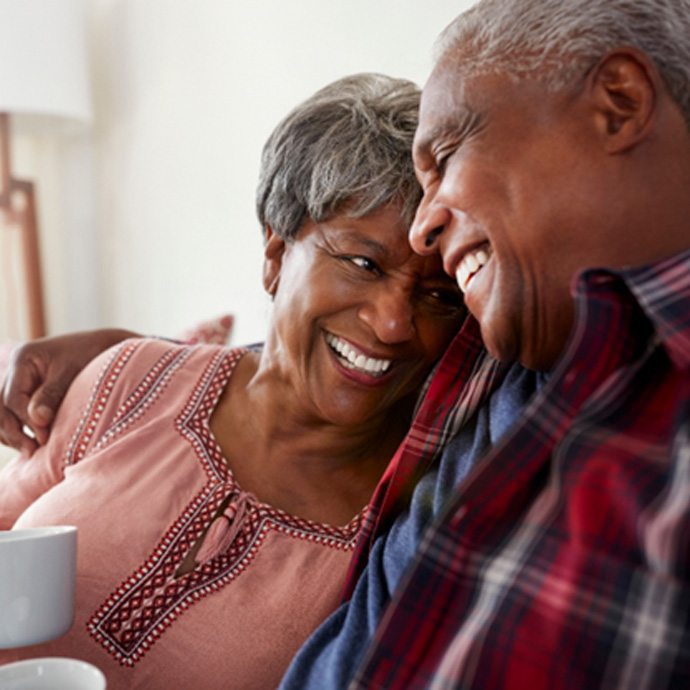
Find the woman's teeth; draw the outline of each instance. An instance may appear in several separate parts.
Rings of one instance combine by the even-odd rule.
[[[331,334],[326,334],[326,341],[331,348],[339,357],[344,366],[351,369],[360,371],[369,375],[379,376],[385,373],[391,366],[393,360],[383,359],[377,359],[368,357],[355,349],[347,342]]]
[[[463,293],[465,293],[472,278],[488,261],[491,255],[491,247],[489,243],[484,243],[481,246],[465,255],[459,265],[456,271],[456,280],[459,287]]]

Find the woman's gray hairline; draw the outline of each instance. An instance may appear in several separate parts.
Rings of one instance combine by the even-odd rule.
[[[294,235],[307,217],[313,217],[317,222],[340,212],[343,207],[349,206],[349,214],[362,216],[393,202],[400,203],[402,218],[411,221],[419,196],[412,166],[400,166],[402,151],[410,151],[418,112],[419,89],[413,82],[374,74],[363,74],[345,78],[325,87],[286,116],[271,134],[264,149],[257,198],[257,210],[262,224],[275,224],[274,230],[285,237]],[[355,117],[360,116],[359,122],[354,121],[353,130],[362,130],[361,117],[368,119],[388,101],[390,120],[385,117],[376,118],[379,128],[372,147],[365,152],[377,154],[376,176],[373,187],[369,181],[365,186],[361,169],[346,177],[341,174],[347,167],[336,161],[324,167],[335,172],[334,179],[336,183],[319,188],[321,181],[312,179],[310,185],[289,193],[289,183],[301,168],[308,171],[310,177],[320,160],[312,147],[308,148],[304,157],[297,161],[291,160],[288,165],[280,158],[285,155],[284,146],[291,147],[298,136],[297,129],[312,118],[311,128],[319,124],[319,116],[323,115],[324,126],[333,126],[334,116],[327,114],[328,108],[337,108],[342,93],[342,111],[350,109]],[[390,169],[386,169],[385,160],[390,161]]]

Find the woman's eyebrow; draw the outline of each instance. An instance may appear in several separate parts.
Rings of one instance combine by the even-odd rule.
[[[391,253],[386,245],[369,237],[362,235],[355,231],[349,230],[341,230],[334,233],[334,240],[337,242],[347,242],[351,245],[358,245],[372,253],[379,255],[387,256]]]

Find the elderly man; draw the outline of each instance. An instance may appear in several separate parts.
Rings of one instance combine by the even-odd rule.
[[[676,0],[485,0],[455,20],[441,36],[439,58],[424,90],[414,156],[424,195],[410,239],[421,254],[440,252],[447,272],[455,275],[490,354],[549,374],[506,434],[501,408],[516,417],[520,406],[512,368],[506,378],[473,346],[470,322],[440,368],[413,432],[386,477],[390,491],[407,458],[445,434],[475,388],[483,389],[477,425],[466,425],[445,452],[426,494],[435,522],[424,535],[351,687],[359,688],[508,688],[536,690],[615,688],[690,688],[690,1]],[[421,532],[404,526],[419,519],[420,492],[429,475],[418,485],[410,507],[376,540],[351,602],[322,627],[293,663],[283,686],[338,687],[338,681],[318,686],[318,677],[332,679],[331,668],[358,657],[354,634],[367,635],[375,622],[356,613],[381,594],[372,584],[404,569],[385,554],[404,554]],[[476,460],[485,423],[501,439],[454,490],[447,490],[447,475]],[[453,369],[470,375],[457,392]],[[382,491],[373,513],[383,513],[389,498]],[[438,511],[439,492],[447,499]]]
[[[412,429],[378,487],[350,579],[349,598],[300,650],[282,684],[283,690],[338,688],[446,688],[555,690],[690,688],[690,0],[485,0],[456,19],[442,35],[437,63],[425,88],[414,156],[424,196],[410,240],[419,253],[440,252],[447,271],[456,276],[472,315],[437,368]]]

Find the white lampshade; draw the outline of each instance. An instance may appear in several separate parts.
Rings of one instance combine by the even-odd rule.
[[[40,123],[53,126],[64,120],[90,122],[91,108],[86,42],[86,7],[83,0],[0,0],[0,112],[12,113],[14,123],[22,130]]]

